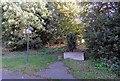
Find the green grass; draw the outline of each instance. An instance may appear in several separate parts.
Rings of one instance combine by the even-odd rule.
[[[63,53],[65,51],[65,47],[58,47],[56,48],[50,48],[48,49],[44,48],[40,50],[39,49],[40,54],[52,54]]]
[[[30,52],[29,55],[29,65],[26,69],[26,54],[25,50],[24,52],[6,52],[2,53],[4,54],[2,57],[2,64],[3,68],[5,68],[12,71],[16,71],[23,72],[23,73],[37,71],[47,68],[49,64],[51,64],[59,60],[58,59],[58,58],[53,56],[53,54],[55,54],[59,52],[63,51],[63,48],[44,48],[37,52]]]
[[[101,69],[98,69],[96,68],[92,65],[90,60],[82,61],[78,61],[67,59],[65,61],[64,59],[64,64],[70,68],[69,72],[74,75],[77,79],[113,79],[117,77],[115,74],[113,74],[107,70],[107,69],[103,67],[103,69],[101,66]]]
[[[30,51],[29,56],[29,65],[26,69],[26,53],[25,51],[21,52],[3,52],[4,55],[2,57],[2,64],[3,68],[5,68],[12,71],[16,71],[24,73],[26,73],[42,70],[48,67],[50,63],[51,64],[55,62],[59,60],[58,59],[56,56],[53,55],[64,52],[65,51],[64,47],[61,48],[45,48],[35,52],[36,51]],[[101,68],[99,64],[94,64],[96,63],[92,64],[93,63],[89,60],[83,61],[79,61],[67,59],[63,60],[63,61],[67,67],[68,66],[70,68],[69,72],[74,75],[77,79],[112,79],[116,78],[116,75],[111,73],[112,72],[109,72],[107,68],[102,67]]]

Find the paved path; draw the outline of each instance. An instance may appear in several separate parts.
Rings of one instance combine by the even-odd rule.
[[[23,73],[9,71],[5,69],[2,69],[2,79],[75,79],[72,75],[68,73],[68,67],[65,67],[63,62],[57,62],[53,64],[52,64],[48,67],[49,68],[38,72],[26,74],[21,74]]]
[[[19,73],[20,72],[15,72],[9,71],[5,69],[2,69],[2,79],[44,79],[39,76],[35,76],[34,74],[28,74],[30,75]]]
[[[63,63],[64,62],[57,62],[53,64],[52,64],[48,67],[49,68],[38,72],[37,71],[37,75],[42,75],[51,79],[75,79],[72,75],[68,73],[68,67],[65,67]]]

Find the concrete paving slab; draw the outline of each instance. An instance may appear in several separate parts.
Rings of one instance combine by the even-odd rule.
[[[82,52],[65,52],[64,55],[64,59],[68,59],[67,58],[75,60],[84,60],[84,53]]]

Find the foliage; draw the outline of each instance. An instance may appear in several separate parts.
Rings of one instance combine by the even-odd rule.
[[[33,2],[35,3],[4,3],[2,4],[3,14],[2,27],[3,25],[3,42],[4,46],[11,49],[11,50],[18,49],[24,49],[26,46],[27,28],[29,24],[33,29],[32,31],[31,29],[30,40],[30,47],[33,48],[40,48],[49,42],[53,42],[58,39],[63,38],[61,39],[65,39],[66,34],[70,31],[71,32],[81,34],[79,33],[83,32],[83,28],[85,24],[86,23],[80,22],[79,17],[80,11],[79,13],[78,3],[71,2],[67,2],[59,3],[61,2],[49,3],[51,2],[47,3],[46,1],[43,1],[39,3]]]
[[[48,9],[50,10],[51,14],[49,17],[48,22],[49,20],[47,28],[54,34],[53,37],[54,35],[54,40],[61,38],[64,39],[66,38],[68,32],[71,32],[81,34],[82,31],[83,33],[83,28],[85,24],[86,23],[80,22],[79,18],[79,14],[81,13],[78,7],[78,3],[72,2],[53,2],[48,4]]]
[[[88,21],[85,21],[88,23],[86,28],[84,29],[86,30],[84,36],[87,46],[89,49],[87,50],[87,54],[91,54],[92,57],[96,60],[100,59],[101,60],[107,59],[105,60],[107,65],[106,67],[108,67],[112,69],[116,74],[120,75],[120,45],[119,46],[120,42],[120,37],[119,33],[120,33],[119,31],[120,27],[119,23],[120,21],[120,16],[117,9],[119,9],[114,3],[110,3],[110,5],[108,3],[95,3],[99,5],[96,6],[95,4],[91,6],[93,6],[93,8],[91,12],[87,12],[89,19],[88,17]],[[109,8],[105,8],[108,7],[108,4],[109,6]],[[95,16],[95,17],[92,16],[96,15]],[[85,19],[87,19],[86,16]],[[113,12],[110,11],[112,10]],[[105,63],[104,61],[103,63]],[[95,7],[97,8],[94,8]]]
[[[49,36],[49,32],[45,31],[45,29],[44,24],[45,26],[44,18],[46,18],[49,14],[49,13],[46,7],[46,2],[44,1],[40,3],[21,3],[23,4],[17,3],[2,3],[2,8],[3,12],[2,16],[3,18],[2,23],[3,33],[2,31],[3,39],[3,43],[5,46],[6,47],[12,49],[10,50],[18,49],[22,48],[23,50],[25,46],[26,48],[26,44],[27,30],[28,25],[31,25],[33,29],[32,31],[31,29],[30,40],[30,45],[31,43],[30,47],[33,48],[39,48],[43,46],[45,44],[46,44],[49,39],[50,35]],[[43,42],[43,35],[46,39]]]

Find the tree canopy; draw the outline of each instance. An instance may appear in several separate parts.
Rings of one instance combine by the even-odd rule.
[[[31,46],[32,47],[38,48],[42,46],[42,44],[45,44],[43,43],[48,41],[42,41],[41,39],[42,35],[39,33],[47,33],[48,35],[48,32],[44,32],[45,28],[45,26],[43,26],[47,23],[44,22],[44,20],[49,14],[49,13],[46,7],[46,3],[44,2],[40,2],[42,3],[21,3],[23,4],[15,3],[3,3],[2,6],[3,13],[2,17],[3,17],[2,21],[3,31],[3,41],[6,46],[7,47],[11,47],[9,48],[15,49],[17,48],[26,46],[26,37],[27,29],[28,25],[30,25],[34,28],[33,29],[31,32],[30,38]],[[46,36],[47,38],[47,35]]]
[[[3,15],[2,13],[3,20],[2,18],[3,34],[3,41],[5,46],[9,48],[16,49],[27,46],[26,45],[26,37],[27,29],[28,25],[31,25],[33,29],[34,30],[31,30],[30,40],[31,48],[39,48],[48,43],[50,39],[52,41],[60,38],[64,38],[64,37],[68,31],[71,32],[75,33],[79,33],[83,32],[83,28],[85,24],[79,21],[79,17],[80,13],[79,8],[77,3],[70,2],[60,3],[61,2],[56,3],[52,3],[44,1],[43,2],[25,3],[3,3],[2,5]]]
[[[120,48],[119,44],[120,42],[120,35],[119,37],[120,31],[119,33],[120,25],[117,23],[120,23],[120,18],[119,7],[119,3],[109,2],[111,3],[104,3],[100,2],[102,3],[90,3],[86,4],[89,5],[88,9],[84,13],[82,16],[83,20],[82,21],[87,23],[85,29],[84,36],[85,42],[86,40],[86,45],[88,49],[86,52],[86,54],[90,54],[95,60],[102,60],[104,64],[102,65],[108,67],[117,74],[119,75],[120,73]]]

